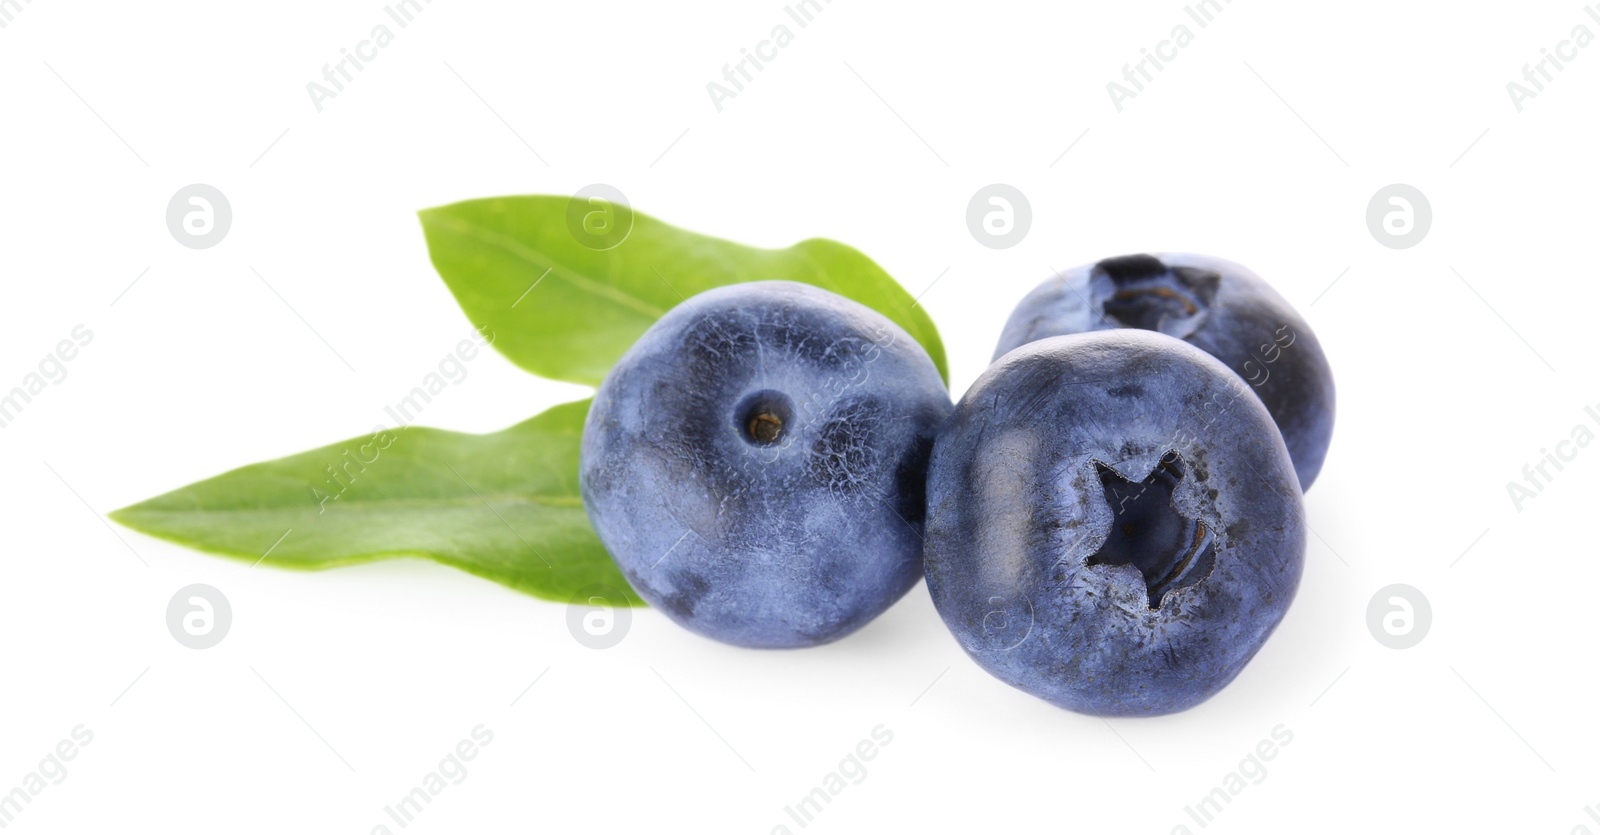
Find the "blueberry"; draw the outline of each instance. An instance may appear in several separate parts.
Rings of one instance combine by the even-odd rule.
[[[920,579],[927,461],[937,429],[953,406],[930,357],[905,331],[861,304],[808,285],[768,280],[719,288],[694,296],[657,321],[612,369],[597,392],[583,431],[579,485],[591,523],[629,581],[645,600],[699,635],[749,647],[800,647],[832,641],[860,628],[906,593]]]
[[[1119,328],[1134,328],[1161,332],[1184,340],[1222,361],[1250,384],[1275,420],[1294,462],[1302,490],[1309,488],[1321,470],[1334,424],[1335,394],[1331,371],[1315,334],[1290,305],[1260,278],[1240,264],[1195,254],[1126,255],[1079,267],[1047,280],[1021,301],[1006,324],[995,354],[996,359],[1024,344],[1045,337]]]
[[[1236,676],[1282,618],[1299,584],[1305,548],[1302,501],[1291,459],[1268,413],[1244,381],[1216,359],[1176,338],[1137,329],[1046,338],[1010,352],[987,370],[964,396],[936,440],[929,471],[926,564],[928,588],[945,623],[976,662],[1003,681],[1065,708],[1100,715],[1151,715],[1185,710],[1213,695]]]

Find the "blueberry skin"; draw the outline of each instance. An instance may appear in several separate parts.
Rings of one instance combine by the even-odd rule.
[[[1253,272],[1234,262],[1197,254],[1165,253],[1125,256],[1075,268],[1050,279],[1028,294],[1010,315],[994,356],[995,360],[1026,343],[1045,337],[1119,328],[1151,329],[1182,339],[1217,358],[1250,383],[1275,420],[1294,461],[1302,490],[1309,489],[1322,468],[1334,426],[1335,392],[1331,370],[1315,334],[1289,303]]]
[[[988,369],[961,400],[936,441],[930,464],[925,557],[928,587],[941,617],[971,657],[995,677],[1066,709],[1103,716],[1156,715],[1184,710],[1206,700],[1233,679],[1281,620],[1299,584],[1305,549],[1302,501],[1291,460],[1268,413],[1246,383],[1215,359],[1180,340],[1157,333],[1128,329],[1043,339],[1011,352]]]
[[[947,391],[929,355],[905,331],[865,306],[807,284],[766,280],[719,288],[692,297],[655,323],[620,360],[600,386],[587,418],[581,446],[580,490],[596,533],[641,597],[693,632],[730,644],[767,648],[804,647],[832,641],[860,628],[903,596],[920,579],[927,461],[937,429],[953,408]]]

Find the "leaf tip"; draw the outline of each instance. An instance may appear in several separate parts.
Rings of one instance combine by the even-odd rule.
[[[139,505],[131,505],[105,513],[104,517],[126,528],[135,529],[135,526],[131,523],[130,518]]]

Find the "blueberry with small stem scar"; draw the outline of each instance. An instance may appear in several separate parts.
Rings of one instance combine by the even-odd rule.
[[[694,296],[658,320],[609,372],[592,404],[581,441],[580,486],[587,513],[602,542],[641,597],[684,627],[720,641],[750,647],[802,647],[833,641],[863,626],[906,593],[921,576],[926,465],[936,431],[953,406],[936,368],[918,343],[887,319],[862,305],[809,285],[771,281],[732,285]]]

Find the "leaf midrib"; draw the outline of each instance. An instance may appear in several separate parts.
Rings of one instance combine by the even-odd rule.
[[[597,283],[575,270],[524,245],[503,233],[478,224],[447,215],[441,215],[441,224],[467,236],[496,247],[535,266],[549,268],[551,276],[589,295],[610,300],[654,321],[665,315],[667,311],[635,295],[623,291],[611,285]]]
[[[488,503],[517,504],[531,504],[563,509],[583,507],[579,496],[554,496],[498,493],[480,497],[476,495],[433,498],[409,498],[332,500],[333,507],[359,507],[376,510],[386,508],[429,507],[450,508]],[[245,507],[209,507],[185,509],[150,509],[138,511],[138,515],[148,516],[157,514],[180,515],[223,513],[279,514],[297,508],[300,504]]]

